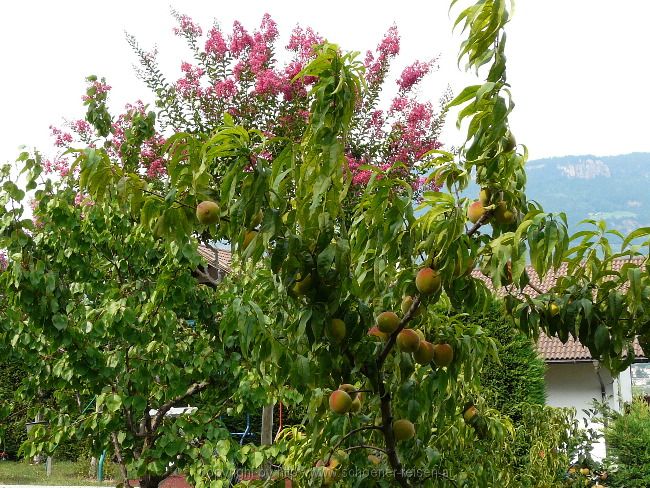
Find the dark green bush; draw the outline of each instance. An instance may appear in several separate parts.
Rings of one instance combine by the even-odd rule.
[[[608,463],[611,467],[607,485],[612,488],[646,488],[650,486],[650,408],[646,402],[641,399],[636,399],[629,407],[629,411],[623,414],[612,412],[605,432],[605,437],[608,448]]]

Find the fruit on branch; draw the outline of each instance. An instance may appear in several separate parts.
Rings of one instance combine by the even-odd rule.
[[[420,338],[416,332],[412,329],[404,329],[398,333],[396,341],[398,346],[403,352],[412,353],[417,351],[420,344]]]
[[[333,454],[329,462],[328,466],[332,468],[336,468],[337,467],[343,463],[348,460],[348,454],[344,451],[340,449],[337,449]]]
[[[466,423],[470,425],[474,424],[478,417],[478,411],[474,404],[470,402],[470,403],[466,404],[463,413],[463,418]]]
[[[470,221],[475,224],[482,218],[486,211],[482,203],[477,200],[470,204],[467,211],[467,216]]]
[[[405,296],[402,301],[401,305],[401,309],[402,315],[405,315],[411,307],[413,302],[413,298],[410,296]]]
[[[420,339],[420,341],[424,341],[426,339],[424,334],[421,330],[417,329],[415,329],[416,334],[417,334]]]
[[[197,205],[196,210],[196,216],[199,222],[204,225],[212,225],[218,223],[220,218],[220,207],[216,202],[212,201],[203,201]]]
[[[517,144],[516,139],[512,132],[508,131],[505,138],[504,142],[504,146],[503,148],[504,152],[509,152],[515,149],[515,148]]]
[[[421,294],[430,294],[437,293],[441,289],[442,283],[440,275],[437,270],[427,267],[419,270],[416,276],[415,281],[416,287]]]
[[[400,419],[393,422],[392,426],[394,434],[396,440],[401,441],[405,441],[410,439],[415,436],[415,428],[412,422],[406,419]]]
[[[554,302],[552,302],[549,304],[548,311],[551,317],[556,317],[560,312],[560,307]]]
[[[581,474],[586,476],[590,474],[590,472],[589,468],[584,467],[579,470],[580,474]]]
[[[341,384],[338,389],[341,390],[345,391],[349,395],[352,400],[355,400],[357,397],[357,387],[351,384]]]
[[[454,357],[454,353],[453,349],[450,344],[444,343],[440,343],[433,346],[434,355],[433,360],[436,365],[440,367],[445,367],[449,366],[452,362]]]
[[[255,231],[249,231],[245,233],[244,240],[243,239],[242,249],[245,250],[256,236],[257,236],[257,232]]]
[[[375,465],[379,465],[381,463],[381,459],[377,456],[373,454],[369,454],[368,457],[367,457],[370,462]]]
[[[298,275],[295,283],[292,288],[292,291],[295,296],[302,296],[306,295],[311,288],[312,284],[312,279],[311,274],[307,274],[304,279],[301,279],[300,275]]]
[[[330,409],[336,413],[341,414],[347,413],[350,409],[352,402],[350,395],[346,391],[338,389],[333,391],[329,398],[329,403]]]
[[[388,339],[389,335],[379,330],[380,329],[376,326],[372,326],[368,331],[368,335],[379,338],[380,340],[384,341]]]
[[[488,205],[491,197],[491,190],[488,188],[482,188],[479,193],[479,198],[478,200],[483,206]]]
[[[434,358],[435,353],[433,344],[425,340],[421,340],[418,348],[413,354],[413,358],[418,364],[425,365],[429,364]]]
[[[356,398],[354,398],[351,405],[350,410],[351,413],[357,413],[361,410],[363,399],[363,393],[358,393],[357,395],[356,393]]]
[[[497,224],[502,226],[506,225],[510,225],[514,223],[516,219],[515,213],[507,207],[506,201],[499,201],[495,208],[494,213],[494,218]]]
[[[334,468],[328,466],[324,466],[323,468],[322,466],[322,476],[323,480],[322,482],[323,486],[330,486],[334,484],[336,480],[336,473]]]
[[[338,318],[333,318],[330,322],[327,329],[328,334],[335,342],[339,343],[345,338],[346,334],[346,325],[344,321]]]
[[[399,317],[394,312],[390,311],[386,311],[378,314],[376,321],[378,329],[382,332],[389,334],[393,333],[397,329],[399,325],[400,321]]]

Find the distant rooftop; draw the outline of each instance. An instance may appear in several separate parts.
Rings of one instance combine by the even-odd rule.
[[[537,344],[538,351],[543,359],[547,362],[568,362],[591,361],[592,357],[588,349],[579,342],[570,338],[564,345],[557,337],[549,337],[541,332]],[[567,264],[563,263],[557,271],[551,270],[542,281],[531,266],[527,266],[526,270],[534,287],[543,292],[549,291],[554,285],[557,279],[567,274]],[[637,257],[639,258],[614,260],[612,264],[613,270],[620,270],[625,263],[633,263],[640,267],[647,258]],[[482,279],[490,290],[495,291],[491,280],[478,270],[473,270],[472,275],[477,278]],[[636,359],[646,359],[637,340],[633,343]],[[528,285],[524,289],[525,294],[534,297],[538,295],[537,291]],[[507,294],[507,290],[503,287],[495,292],[500,298]]]

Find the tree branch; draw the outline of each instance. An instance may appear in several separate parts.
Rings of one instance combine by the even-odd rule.
[[[388,355],[394,346],[396,342],[397,335],[403,330],[406,325],[414,316],[421,302],[420,296],[419,295],[415,297],[411,306],[400,322],[396,330],[392,333],[383,349],[377,359],[377,369],[380,370]]]
[[[185,393],[177,396],[172,399],[159,408],[153,420],[151,427],[151,432],[155,432],[159,426],[167,412],[177,403],[188,397],[193,395],[203,390],[208,387],[210,383],[205,381],[199,383],[195,383],[188,388]]]
[[[352,430],[342,437],[330,450],[330,452],[326,461],[326,464],[330,464],[329,463],[333,454],[336,450],[343,442],[345,440],[356,433],[366,430],[383,430],[381,426],[369,425],[367,426],[363,426]]]
[[[485,224],[490,217],[491,215],[491,211],[486,211],[469,230],[468,229],[465,235],[470,236],[477,232],[481,226]]]
[[[345,451],[349,451],[357,449],[369,449],[373,450],[387,454],[387,452],[385,449],[374,446],[368,445],[355,445],[357,446],[352,446],[345,449],[343,450]]]
[[[115,455],[117,459],[120,470],[124,480],[124,484],[127,488],[131,487],[125,463],[121,453],[121,449],[115,432],[112,432],[111,435],[112,442],[114,447]]]

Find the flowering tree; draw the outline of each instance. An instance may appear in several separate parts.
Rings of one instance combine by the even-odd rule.
[[[252,456],[261,463],[268,455],[299,483],[352,486],[512,486],[503,458],[512,432],[509,421],[485,404],[475,377],[485,357],[494,353],[494,344],[478,326],[457,317],[484,307],[493,295],[472,271],[479,268],[497,287],[506,286],[508,309],[528,334],[576,335],[613,369],[621,368],[624,346],[648,324],[648,269],[629,267],[608,282],[611,251],[603,259],[593,250],[599,245],[607,249],[601,233],[579,235],[584,240],[571,250],[563,216],[547,214],[524,196],[526,148],[516,145],[507,121],[513,105],[506,79],[504,27],[511,13],[502,0],[486,0],[466,7],[457,18],[467,34],[459,56],[473,70],[489,64],[485,82],[463,89],[449,105],[462,107],[459,120],[469,119],[467,141],[456,155],[437,149],[431,111],[408,95],[428,64],[414,64],[399,77],[399,91],[384,119],[376,111],[379,86],[397,49],[395,31],[389,31],[376,52],[362,61],[328,43],[295,52],[306,57],[289,73],[275,67],[271,46],[277,32],[269,18],[250,36],[238,23],[227,39],[216,26],[201,49],[199,27],[180,15],[178,31],[194,49],[196,66],[184,65],[184,78],[169,85],[155,67],[154,58],[140,50],[145,78],[155,91],[164,129],[173,131],[157,146],[155,117],[136,107],[115,123],[106,107],[106,83],[90,78],[86,118],[100,139],[72,152],[77,158],[69,170],[73,190],[82,192],[81,201],[120,203],[112,215],[139,216],[145,244],[161,246],[170,256],[192,255],[191,239],[230,241],[243,266],[236,280],[213,284],[224,298],[217,306],[222,318],[214,347],[225,352],[238,339],[242,360],[256,372],[270,396],[297,390],[307,410],[305,423],[281,433],[277,446]],[[28,328],[42,334],[43,323],[64,324],[45,299],[37,301],[42,313],[32,320],[22,291],[30,288],[31,268],[21,266],[27,249],[42,238],[24,234],[20,210],[5,210],[11,273],[2,275],[14,306],[6,311],[10,331],[26,319]],[[196,485],[224,484],[232,446],[201,439],[207,456],[186,468]],[[541,277],[568,258],[576,270],[584,257],[590,265],[559,284],[550,296],[526,297],[528,259]],[[537,446],[549,456],[539,456],[541,482],[553,484],[562,434]],[[415,198],[414,174],[426,173],[436,187]],[[472,177],[483,189],[477,201],[456,197]],[[53,220],[50,235],[65,227],[56,220],[58,205],[47,203],[44,216]],[[2,203],[7,207],[24,198],[10,181],[3,182],[10,192]],[[160,462],[137,466],[145,476],[160,476]],[[478,469],[468,467],[476,449],[484,453]],[[150,173],[151,159],[160,160],[158,176]],[[242,374],[232,362],[225,371]],[[281,114],[294,114],[289,123],[281,121]],[[643,228],[630,238],[647,235]],[[73,302],[70,314],[81,313]],[[153,454],[165,448],[152,444]],[[306,123],[299,111],[309,111]]]

